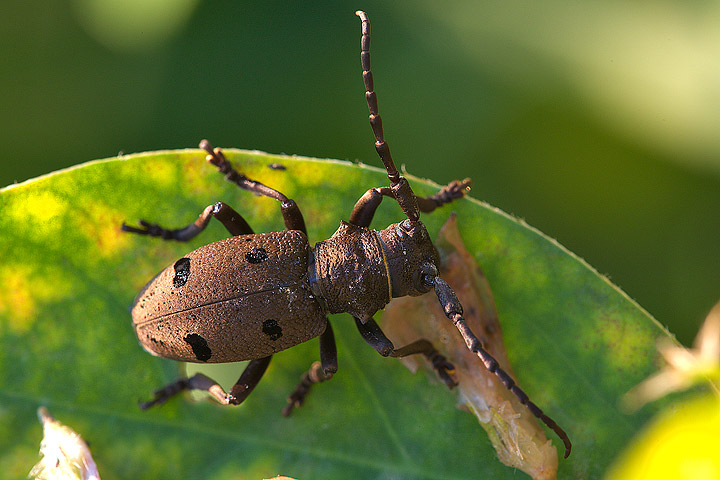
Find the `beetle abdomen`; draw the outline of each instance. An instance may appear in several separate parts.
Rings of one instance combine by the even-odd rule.
[[[132,309],[133,323],[140,342],[147,351],[155,355],[180,361],[222,363],[262,358],[320,335],[326,327],[326,318],[307,285],[307,268],[310,249],[305,235],[297,230],[262,234],[237,236],[204,246],[186,255],[155,277],[139,295]]]

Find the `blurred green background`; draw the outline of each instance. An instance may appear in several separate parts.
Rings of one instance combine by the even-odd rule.
[[[484,1],[240,2],[233,0],[13,0],[4,3],[0,27],[2,74],[0,78],[1,139],[4,150],[0,186],[93,159],[148,150],[195,147],[202,137],[222,146],[361,161],[378,166],[364,100],[359,57],[360,24],[353,11],[366,9],[372,22],[373,69],[388,141],[398,164],[406,164],[410,172],[442,183],[470,175],[474,181],[473,195],[522,218],[568,247],[609,277],[687,343],[720,295],[720,35],[720,1],[682,1],[488,2]]]

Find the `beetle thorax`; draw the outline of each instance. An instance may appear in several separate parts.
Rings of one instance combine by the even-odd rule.
[[[310,287],[329,313],[347,312],[363,320],[367,319],[390,301],[390,283],[384,255],[384,250],[378,232],[343,222],[330,239],[318,243],[313,247],[314,259],[309,266]]]
[[[346,312],[364,321],[386,305],[392,297],[423,294],[427,291],[420,279],[420,265],[430,263],[438,265],[438,256],[423,223],[407,221],[391,225],[380,232],[343,222],[331,238],[314,246],[314,258],[309,267],[310,287],[329,313]]]

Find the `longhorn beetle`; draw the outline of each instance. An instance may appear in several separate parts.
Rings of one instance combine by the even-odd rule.
[[[189,363],[251,361],[228,394],[215,381],[200,373],[176,381],[155,392],[153,399],[140,405],[143,409],[162,403],[183,390],[206,390],[222,404],[241,404],[258,384],[273,354],[319,336],[320,362],[314,363],[290,396],[282,414],[288,416],[294,407],[300,407],[313,384],[330,379],[338,369],[336,345],[327,314],[346,312],[352,315],[363,339],[383,356],[400,357],[423,353],[448,387],[454,387],[453,367],[425,338],[396,349],[372,317],[395,297],[423,295],[433,289],[448,319],[456,326],[466,344],[521,402],[564,441],[566,458],[572,448],[567,434],[533,402],[485,349],[466,324],[461,305],[451,287],[439,275],[439,257],[419,216],[463,196],[470,186],[470,180],[454,181],[431,197],[417,197],[396,168],[384,137],[370,65],[370,26],[366,13],[358,11],[362,26],[361,59],[370,123],[376,140],[375,147],[386,170],[390,186],[370,189],[357,201],[349,217],[328,240],[309,246],[304,219],[297,204],[285,195],[236,171],[218,148],[203,140],[199,146],[207,152],[207,161],[242,189],[278,200],[287,231],[255,234],[243,217],[222,201],[206,207],[196,221],[184,228],[172,230],[141,220],[139,228],[122,224],[123,231],[186,242],[204,230],[212,217],[218,219],[233,236],[194,250],[158,274],[139,293],[132,308],[133,326],[143,348],[153,355]],[[378,232],[367,228],[384,197],[395,198],[407,218]]]

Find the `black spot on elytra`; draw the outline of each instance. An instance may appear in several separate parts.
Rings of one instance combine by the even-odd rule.
[[[173,285],[177,288],[181,287],[186,284],[190,274],[190,259],[185,257],[180,259],[174,264],[175,276],[173,279]]]
[[[262,330],[270,339],[274,341],[283,336],[282,329],[276,320],[272,319],[269,319],[265,321],[264,320]]]
[[[210,359],[212,354],[211,350],[208,345],[206,340],[201,336],[197,334],[193,333],[194,334],[188,334],[184,339],[191,347],[197,359],[204,362]]]
[[[264,248],[260,247],[255,249],[245,254],[245,257],[248,262],[252,264],[258,264],[267,260],[268,256],[267,252]]]

